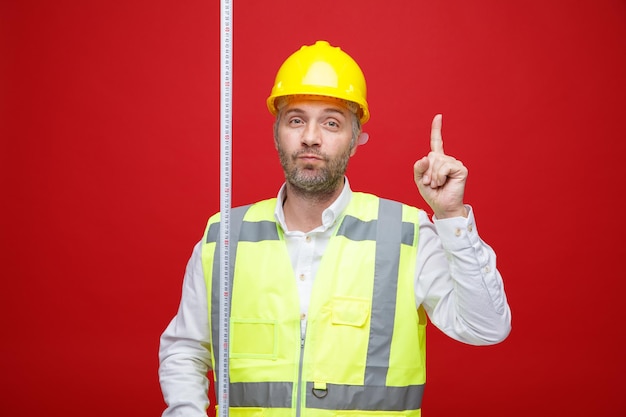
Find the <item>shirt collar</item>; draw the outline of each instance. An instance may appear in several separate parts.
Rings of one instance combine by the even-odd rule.
[[[347,177],[343,177],[345,178],[344,186],[341,193],[331,205],[322,212],[322,222],[321,231],[325,231],[332,227],[348,206],[352,196],[352,191]],[[283,184],[278,192],[275,210],[275,218],[282,228],[283,230],[288,231],[285,220],[283,206],[286,190],[286,184]]]

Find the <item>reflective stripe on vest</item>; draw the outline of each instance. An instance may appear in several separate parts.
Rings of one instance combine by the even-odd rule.
[[[314,393],[312,382],[308,382],[306,404],[308,408],[315,408],[332,410],[347,409],[346,404],[358,404],[358,409],[368,411],[386,410],[391,411],[400,411],[421,408],[424,385],[414,385],[406,387],[371,386],[359,386],[328,384],[327,389],[328,394],[320,399]],[[246,382],[246,383],[230,383],[230,407],[290,408],[292,403],[292,396],[293,382]]]
[[[369,339],[365,368],[364,385],[350,385],[326,384],[324,395],[317,396],[312,382],[307,382],[306,407],[330,410],[362,410],[369,411],[386,410],[391,411],[416,410],[420,408],[424,388],[422,384],[397,387],[386,385],[394,323],[399,268],[400,248],[402,244],[411,246],[415,244],[415,224],[402,221],[402,204],[379,198],[378,219],[364,221],[352,216],[346,215],[338,229],[337,236],[343,236],[352,241],[376,240],[374,282]],[[292,408],[293,381],[279,382],[230,382],[230,406],[237,407]],[[237,244],[241,242],[257,242],[280,239],[275,221],[242,221],[250,206],[233,209],[231,215],[231,282],[232,286]],[[219,323],[219,291],[211,291],[211,323]],[[214,288],[219,288],[220,273],[219,268],[219,245],[215,245],[212,280]],[[219,221],[210,225],[205,237],[208,244],[219,240]],[[213,340],[218,340],[218,326],[211,326]],[[213,345],[215,357],[219,357],[221,347]]]

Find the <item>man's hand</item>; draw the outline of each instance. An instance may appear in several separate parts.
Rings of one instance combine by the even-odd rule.
[[[421,195],[431,208],[438,219],[460,216],[467,217],[467,212],[463,203],[464,190],[468,172],[467,168],[461,162],[450,156],[444,154],[441,130],[442,126],[442,115],[438,114],[433,118],[430,141],[431,153],[417,161],[414,165],[414,179]]]

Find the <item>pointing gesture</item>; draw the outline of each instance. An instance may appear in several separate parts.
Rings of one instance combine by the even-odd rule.
[[[443,146],[443,141],[441,132],[442,128],[442,114],[437,114],[433,119],[431,130],[431,136],[430,141],[431,151],[434,153],[444,155]]]
[[[463,197],[468,171],[461,161],[445,154],[443,149],[442,128],[442,115],[438,114],[433,118],[430,141],[431,153],[417,161],[414,165],[414,179],[421,195],[433,211],[436,217],[440,219],[458,216],[468,216],[463,203]]]

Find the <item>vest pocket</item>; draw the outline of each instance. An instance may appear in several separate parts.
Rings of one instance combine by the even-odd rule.
[[[277,359],[278,346],[277,339],[278,325],[275,320],[247,319],[231,318],[231,358],[244,358]]]
[[[309,354],[310,361],[305,367],[305,378],[318,383],[329,382],[352,385],[362,385],[364,369],[366,363],[369,334],[370,308],[370,300],[365,298],[338,296],[334,296],[315,317],[311,316],[310,329],[307,329],[307,337],[310,344],[305,356]],[[341,346],[346,348],[337,350],[335,346]]]
[[[357,327],[362,327],[366,322],[369,315],[370,302],[368,299],[364,299],[351,297],[337,297],[337,296],[332,299],[332,308],[331,321],[333,325],[345,325]]]

